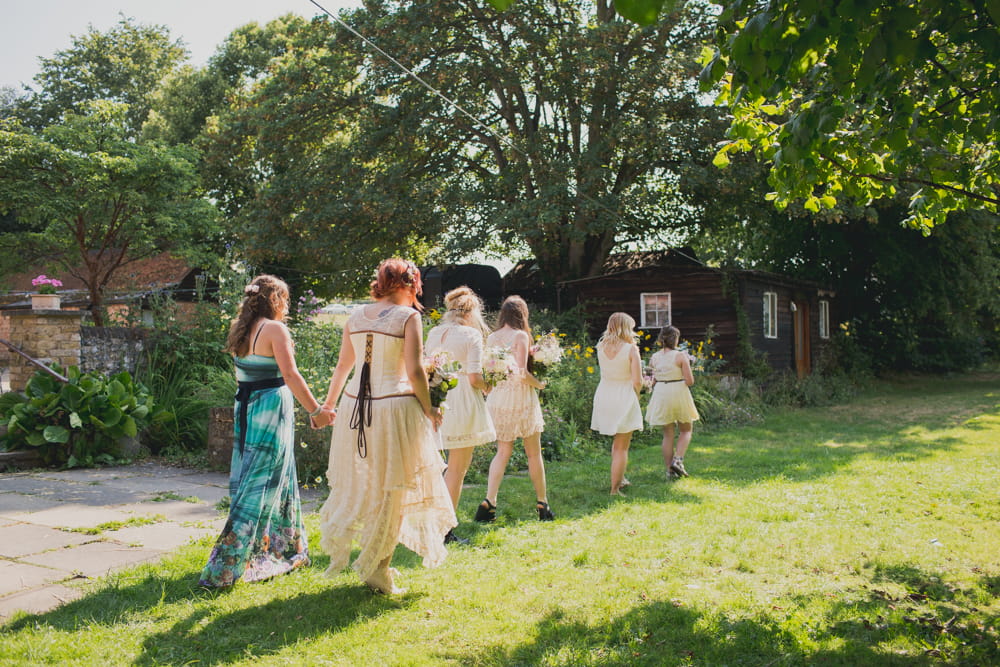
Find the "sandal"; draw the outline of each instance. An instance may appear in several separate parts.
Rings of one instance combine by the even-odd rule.
[[[477,509],[474,519],[476,522],[483,523],[491,523],[495,521],[496,517],[496,506],[487,499],[484,499]]]
[[[548,503],[540,500],[536,504],[539,521],[553,521],[554,516],[549,507]]]

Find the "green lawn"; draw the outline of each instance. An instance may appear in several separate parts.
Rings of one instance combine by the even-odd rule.
[[[0,629],[0,664],[189,665],[244,664],[373,665],[827,665],[1000,664],[1000,375],[982,374],[882,383],[846,406],[777,412],[758,425],[709,434],[698,430],[685,463],[693,477],[667,484],[654,440],[645,436],[633,451],[628,499],[607,496],[608,459],[549,466],[550,499],[558,520],[544,524],[533,520],[533,496],[526,476],[508,477],[500,493],[500,519],[494,527],[477,527],[469,521],[483,488],[469,488],[464,496],[459,533],[472,537],[472,545],[454,549],[444,567],[425,571],[413,555],[400,548],[396,559],[409,593],[396,599],[371,595],[348,571],[331,580],[321,576],[328,558],[314,550],[314,567],[272,581],[211,593],[195,585],[210,543],[191,546],[158,565],[143,566],[89,585],[86,597],[44,615],[15,617]],[[318,545],[316,516],[311,516],[311,540]]]

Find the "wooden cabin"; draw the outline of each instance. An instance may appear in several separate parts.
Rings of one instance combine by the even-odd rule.
[[[428,308],[442,308],[445,294],[451,290],[464,285],[472,289],[482,300],[487,310],[497,310],[503,297],[502,279],[498,270],[493,266],[477,264],[459,264],[436,267],[421,267],[421,278],[423,286],[422,304]]]
[[[776,371],[794,371],[801,377],[811,372],[831,335],[833,292],[818,284],[760,271],[712,268],[699,263],[689,248],[661,252],[628,253],[610,257],[601,276],[558,282],[555,308],[563,310],[580,304],[591,333],[596,336],[603,330],[610,314],[619,311],[630,314],[642,330],[654,333],[667,324],[679,327],[683,339],[693,342],[703,340],[711,327],[716,351],[729,361],[726,369],[737,370],[746,361],[741,355],[740,337],[745,335],[751,349],[764,355],[769,366]]]

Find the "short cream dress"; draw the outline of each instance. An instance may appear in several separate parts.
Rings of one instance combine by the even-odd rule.
[[[486,406],[486,401],[481,391],[471,386],[467,374],[482,372],[481,361],[483,350],[483,336],[475,328],[457,324],[442,324],[428,331],[425,354],[434,354],[440,351],[446,352],[462,366],[457,385],[446,394],[442,423],[439,428],[442,449],[454,449],[472,447],[496,441],[496,431]]]
[[[650,426],[659,426],[677,423],[690,423],[700,418],[688,387],[684,381],[681,368],[677,364],[677,355],[687,353],[679,350],[664,349],[657,352],[651,357],[650,364],[656,381],[646,412],[646,419]]]
[[[605,435],[613,435],[630,432],[642,429],[642,414],[638,398],[632,384],[630,358],[631,346],[621,344],[613,358],[607,355],[603,345],[599,347],[597,354],[600,367],[601,379],[595,393],[592,412],[591,429]]]
[[[526,368],[518,368],[514,374],[494,387],[487,398],[487,406],[495,428],[497,440],[501,442],[511,442],[518,438],[522,438],[544,430],[544,421],[537,392],[526,380]],[[491,333],[487,340],[487,346],[505,347],[509,348],[513,345],[515,334],[503,330]]]

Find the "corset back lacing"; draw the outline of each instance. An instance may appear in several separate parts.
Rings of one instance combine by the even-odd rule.
[[[364,361],[360,373],[360,384],[356,403],[351,416],[350,428],[358,430],[358,439],[357,448],[360,458],[367,458],[367,445],[365,427],[371,425],[372,421],[371,360],[372,360],[373,334],[367,332],[366,337]]]

